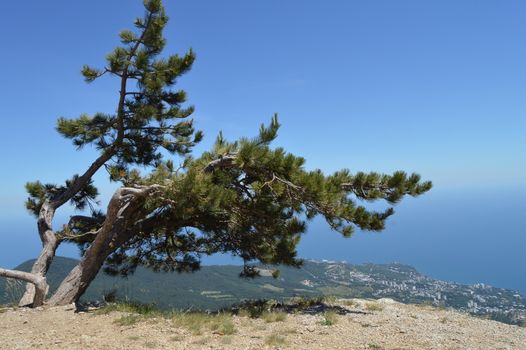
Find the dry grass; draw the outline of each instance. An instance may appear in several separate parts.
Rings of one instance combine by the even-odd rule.
[[[356,301],[349,299],[342,299],[337,301],[340,303],[346,306],[355,308],[359,306],[359,305]]]
[[[376,300],[352,299],[360,305],[354,312],[346,313],[339,307],[317,307],[305,312],[294,313],[295,307],[280,304],[266,312],[286,312],[286,319],[282,322],[267,323],[263,318],[251,319],[232,316],[232,310],[217,314],[162,313],[160,317],[150,317],[142,321],[148,315],[158,315],[149,308],[130,306],[111,306],[113,310],[120,311],[109,315],[98,315],[94,312],[74,313],[71,307],[44,308],[40,310],[13,310],[0,314],[0,348],[15,349],[26,344],[34,344],[43,349],[53,349],[75,344],[84,348],[116,350],[121,349],[171,349],[215,348],[258,349],[294,348],[301,349],[357,349],[368,350],[407,349],[424,349],[429,347],[429,339],[438,340],[434,345],[443,349],[515,349],[526,343],[526,329],[478,319],[454,312],[440,313],[436,311],[427,311],[412,305],[392,304],[376,301],[386,308],[381,312],[365,311],[365,305]],[[124,327],[114,324],[114,320],[128,315],[120,321],[124,325],[140,321],[139,325]],[[53,334],[52,330],[63,336],[57,337],[42,337],[42,334]],[[322,319],[327,326],[319,325]],[[454,334],[454,338],[443,335]],[[323,314],[331,310],[335,312]]]
[[[369,302],[365,305],[365,309],[369,311],[382,311],[384,308],[384,306],[379,303],[375,302]]]
[[[338,302],[338,300],[335,296],[329,295],[323,297],[323,302],[329,304],[334,304]]]
[[[266,331],[267,329],[267,325],[265,324],[259,324],[255,323],[257,324],[253,324],[251,328],[255,331]]]
[[[287,315],[285,312],[279,311],[274,311],[270,312],[264,312],[261,316],[261,317],[266,323],[281,322],[285,321]]]
[[[112,312],[121,312],[127,314],[115,320],[114,323],[123,326],[130,326],[135,324],[144,320],[150,319],[158,317],[164,317],[163,313],[160,310],[153,306],[139,303],[132,303],[127,302],[123,303],[116,303],[110,304],[105,307],[101,309],[97,310],[95,314],[108,314]]]
[[[172,318],[174,325],[188,330],[195,335],[201,335],[205,329],[222,335],[230,335],[235,333],[235,327],[232,320],[232,316],[226,313],[216,314],[192,313],[175,313]]]
[[[416,304],[412,304],[415,306],[421,309],[428,310],[437,310],[437,307],[433,303],[429,301],[427,301],[420,303]]]
[[[221,338],[221,344],[227,345],[232,344],[233,340],[231,336],[225,336]]]
[[[152,341],[148,341],[144,343],[143,342],[143,346],[147,348],[155,348],[157,347],[157,343]]]
[[[180,335],[176,335],[169,338],[169,340],[173,342],[179,342],[184,340],[184,337]]]
[[[129,314],[131,315],[125,315],[115,320],[114,323],[121,326],[130,326],[135,324],[144,319],[141,315]]]
[[[156,306],[132,302],[120,302],[118,303],[112,303],[96,311],[96,314],[108,314],[114,312],[121,312],[146,316],[151,317],[161,316],[162,314],[160,310]]]
[[[293,328],[285,328],[280,331],[280,334],[284,335],[293,334],[298,334],[298,333],[297,329]]]
[[[192,344],[201,345],[205,345],[209,343],[210,342],[210,338],[208,337],[202,337],[198,339],[193,342]]]
[[[265,344],[272,346],[282,345],[286,344],[286,338],[276,333],[273,333],[271,334],[265,338]]]

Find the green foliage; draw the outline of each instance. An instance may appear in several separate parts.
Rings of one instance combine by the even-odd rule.
[[[264,314],[273,312],[277,302],[270,300],[255,300],[253,301],[249,301],[244,303],[240,305],[238,312],[239,315],[243,316],[247,316],[253,318],[260,318]]]
[[[53,184],[43,184],[39,181],[31,182],[26,183],[25,187],[29,195],[25,205],[29,212],[38,217],[39,212],[45,200],[54,200],[66,191],[69,186],[78,179],[78,175],[74,175],[71,179],[65,181],[65,184],[60,186]],[[89,206],[92,212],[95,212],[96,199],[98,195],[98,189],[93,184],[93,180],[88,180],[85,186],[71,196],[69,200],[70,204],[74,206],[78,210],[82,210]]]
[[[55,207],[62,205],[66,201],[70,201],[79,211],[94,200],[97,194],[91,182],[92,171],[104,166],[109,169],[110,179],[128,184],[136,180],[135,172],[128,168],[134,164],[145,166],[158,165],[161,161],[163,152],[173,155],[187,155],[193,146],[202,139],[202,133],[194,130],[192,120],[187,119],[195,109],[182,106],[186,101],[186,92],[172,89],[178,77],[189,71],[195,59],[195,55],[191,49],[184,56],[174,55],[164,58],[158,56],[166,44],[162,34],[168,19],[160,0],[144,2],[146,11],[145,16],[135,22],[136,32],[125,30],[120,33],[121,42],[125,45],[114,50],[106,57],[107,65],[103,70],[84,65],[81,72],[87,82],[91,83],[107,74],[117,77],[120,81],[121,90],[119,95],[116,114],[96,113],[92,115],[83,114],[77,118],[58,118],[56,130],[63,136],[72,140],[73,145],[79,148],[89,145],[100,151],[100,156],[83,177],[76,177],[66,182],[66,186],[59,186],[37,182],[31,182],[26,185],[29,196],[26,206],[31,213],[37,215],[44,202],[56,200]],[[70,192],[66,192],[66,188],[75,188]]]
[[[81,147],[91,143],[98,149],[115,157],[114,163],[125,168],[132,164],[145,165],[156,165],[162,157],[161,148],[171,154],[187,154],[195,143],[199,142],[203,135],[199,132],[195,133],[191,120],[176,121],[180,119],[186,119],[193,111],[193,107],[181,107],[186,101],[186,92],[171,90],[178,77],[189,71],[195,59],[195,54],[191,49],[184,56],[172,55],[166,58],[158,57],[165,45],[165,40],[161,34],[168,20],[160,1],[145,2],[146,13],[145,17],[136,21],[137,33],[126,29],[120,33],[121,42],[125,45],[114,49],[106,58],[107,66],[102,70],[84,66],[81,72],[88,82],[92,82],[107,73],[119,77],[122,83],[127,82],[130,90],[121,90],[116,114],[112,115],[98,113],[93,116],[83,115],[75,119],[60,118],[57,127],[58,132],[67,138],[72,139],[74,146]]]
[[[370,211],[356,201],[384,199],[394,203],[402,195],[418,195],[430,189],[430,183],[420,183],[417,175],[408,176],[402,172],[386,175],[358,173],[354,175],[346,170],[326,176],[320,170],[308,171],[304,169],[304,159],[285,152],[282,148],[271,149],[271,142],[277,135],[279,124],[275,116],[269,125],[260,127],[259,135],[251,139],[245,138],[230,143],[220,134],[212,150],[195,159],[188,158],[185,163],[185,173],[173,172],[173,166],[161,164],[150,175],[138,180],[143,184],[165,184],[165,188],[159,196],[151,200],[149,204],[156,221],[155,229],[137,235],[136,239],[122,247],[108,259],[107,271],[125,273],[132,272],[137,265],[144,265],[159,270],[195,270],[198,266],[199,254],[229,253],[240,256],[247,264],[240,275],[253,278],[259,274],[250,264],[255,261],[271,264],[282,264],[300,267],[302,262],[296,258],[296,247],[307,226],[309,220],[318,215],[323,216],[332,229],[348,236],[356,229],[378,231],[384,228],[386,219],[394,212],[392,208],[379,212]],[[156,251],[155,255],[145,252]]]
[[[28,192],[29,196],[25,203],[26,208],[29,212],[38,217],[38,212],[39,214],[43,201],[45,200],[49,190],[53,187],[49,185],[47,187],[39,181],[34,182],[30,182],[26,183],[25,187],[27,192]]]
[[[338,320],[337,315],[334,311],[328,311],[323,314],[323,317],[320,323],[322,325],[327,326],[331,326],[337,323]]]
[[[81,71],[81,73],[84,77],[86,82],[90,83],[97,79],[97,78],[101,76],[102,72],[87,65],[84,65]]]

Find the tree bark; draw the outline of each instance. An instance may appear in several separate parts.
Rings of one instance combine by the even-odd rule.
[[[45,277],[40,276],[36,274],[21,271],[5,269],[0,268],[0,276],[8,278],[12,278],[24,281],[29,283],[33,286],[34,292],[34,297],[31,306],[36,307],[43,305],[48,288]]]
[[[107,216],[103,225],[97,234],[95,239],[91,245],[87,250],[79,263],[68,275],[63,281],[53,296],[49,299],[48,304],[53,305],[66,305],[77,301],[84,293],[98,273],[107,257],[131,238],[137,230],[134,230],[145,216],[143,205],[146,197],[155,191],[159,186],[154,185],[140,188],[121,188],[116,191],[108,205]]]
[[[232,168],[234,165],[237,158],[237,154],[228,154],[224,155],[220,156],[221,157],[210,162],[204,167],[203,171],[206,173],[212,172],[215,168]]]
[[[47,272],[60,242],[59,241],[53,232],[51,226],[55,211],[55,207],[47,199],[43,204],[39,214],[38,222],[37,222],[39,234],[43,246],[41,252],[32,267],[31,274],[43,277]],[[35,305],[35,300],[36,296],[35,292],[35,284],[31,283],[28,283],[24,294],[19,303],[20,307]]]

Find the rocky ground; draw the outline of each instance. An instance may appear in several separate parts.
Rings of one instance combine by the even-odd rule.
[[[165,317],[153,314],[146,316],[136,315],[120,311],[104,313],[100,311],[74,312],[73,307],[44,308],[39,310],[23,309],[0,309],[0,349],[12,350],[19,349],[330,349],[407,349],[526,349],[526,328],[475,318],[452,311],[397,303],[389,299],[381,299],[377,301],[353,300],[338,300],[330,304],[332,308],[313,308],[293,313],[278,312],[266,314],[258,318],[250,318],[247,314],[191,317],[185,314],[173,317]]]

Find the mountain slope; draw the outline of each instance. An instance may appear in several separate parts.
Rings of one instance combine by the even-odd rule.
[[[196,309],[217,309],[249,299],[272,299],[281,300],[296,296],[312,297],[322,295],[329,295],[347,298],[379,298],[388,297],[404,303],[424,303],[453,308],[459,310],[509,323],[520,324],[526,319],[526,297],[517,292],[493,287],[481,284],[465,285],[435,280],[420,274],[412,267],[399,264],[377,265],[373,264],[355,265],[326,261],[322,262],[306,261],[303,268],[280,267],[280,276],[273,279],[271,270],[260,267],[261,277],[254,279],[239,279],[240,266],[203,266],[201,270],[193,274],[163,273],[156,273],[144,268],[138,268],[135,274],[126,279],[99,274],[84,296],[82,300],[101,300],[104,294],[114,291],[118,298],[156,304],[159,308]],[[77,262],[75,259],[57,257],[49,271],[48,278],[51,293],[55,290],[60,282]],[[6,287],[6,279],[0,279],[0,303],[15,303],[23,288]],[[33,261],[27,261],[16,268],[28,272]]]

